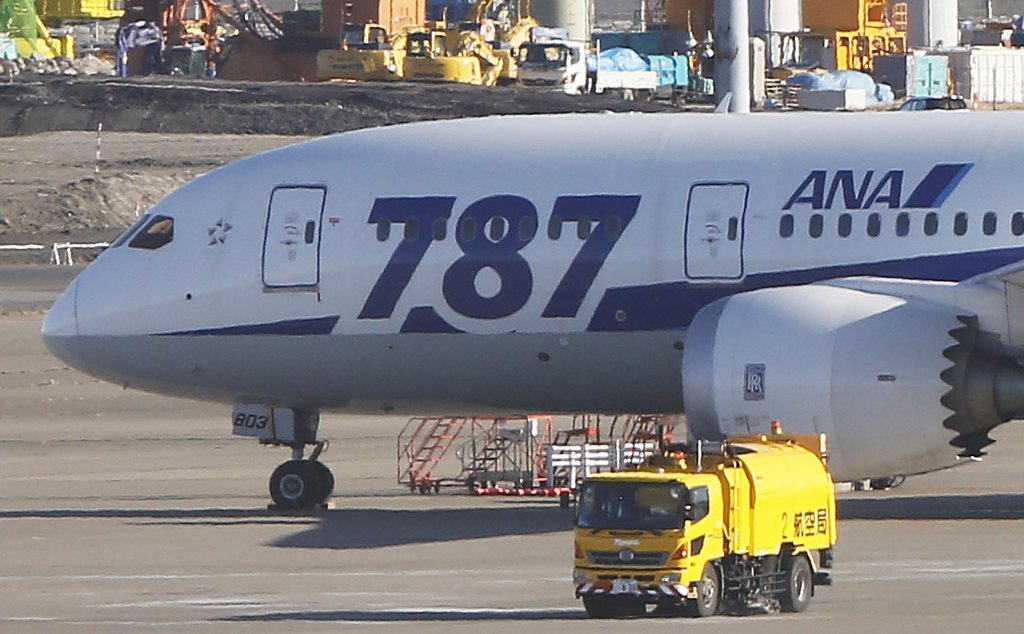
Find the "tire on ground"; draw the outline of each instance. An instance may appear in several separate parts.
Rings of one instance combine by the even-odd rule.
[[[807,609],[813,594],[813,575],[809,561],[804,554],[789,556],[784,564],[784,570],[786,574],[784,591],[780,597],[780,604],[783,611],[788,612],[801,612]]]
[[[701,578],[698,584],[698,597],[689,603],[689,613],[695,617],[705,617],[712,616],[718,612],[721,600],[721,579],[717,568],[709,561],[704,567]]]

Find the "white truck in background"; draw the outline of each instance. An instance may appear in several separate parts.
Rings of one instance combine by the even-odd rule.
[[[518,60],[519,70],[519,80],[525,85],[538,85],[561,86],[566,94],[575,95],[582,94],[588,90],[587,71],[587,56],[589,52],[586,43],[568,40],[551,40],[545,41],[527,42],[520,47]]]
[[[565,94],[576,95],[592,92],[600,94],[610,90],[619,92],[623,98],[631,100],[640,97],[651,97],[660,84],[657,73],[649,71],[590,70],[597,67],[597,57],[591,53],[586,43],[572,40],[550,40],[524,43],[519,50],[519,80],[525,85],[540,85],[561,86]]]

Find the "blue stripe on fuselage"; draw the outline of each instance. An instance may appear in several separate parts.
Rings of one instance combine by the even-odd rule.
[[[287,336],[320,335],[330,334],[341,317],[338,315],[324,317],[278,321],[272,322],[219,327],[178,331],[163,333],[157,333],[157,336],[216,335],[283,335]]]
[[[974,164],[941,164],[933,167],[911,194],[903,205],[904,209],[936,209],[942,206],[945,201],[971,168]]]
[[[700,309],[718,299],[742,292],[766,288],[798,285],[845,277],[870,276],[919,280],[958,282],[1024,259],[1024,247],[994,250],[920,257],[850,265],[824,267],[804,270],[751,274],[738,283],[721,285],[695,284],[683,281],[641,286],[612,288],[607,290],[587,328],[591,332],[621,332],[686,328]]]

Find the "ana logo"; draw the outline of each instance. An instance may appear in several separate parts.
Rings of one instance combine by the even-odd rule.
[[[941,164],[934,166],[905,199],[903,198],[904,184],[904,170],[889,170],[876,179],[876,171],[870,170],[859,176],[852,170],[838,170],[831,174],[826,170],[813,170],[790,197],[783,209],[788,210],[797,205],[807,205],[816,210],[838,207],[847,210],[861,210],[882,206],[892,209],[931,209],[940,208],[974,164]]]

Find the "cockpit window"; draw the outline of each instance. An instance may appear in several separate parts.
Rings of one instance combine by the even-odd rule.
[[[145,226],[132,237],[128,247],[134,248],[154,250],[164,246],[173,240],[174,228],[174,222],[173,218],[163,215],[158,215],[153,217]]]
[[[112,242],[109,248],[115,248],[122,245],[140,229],[144,224],[148,223],[150,216],[149,214],[145,214],[140,217],[125,231]]]

